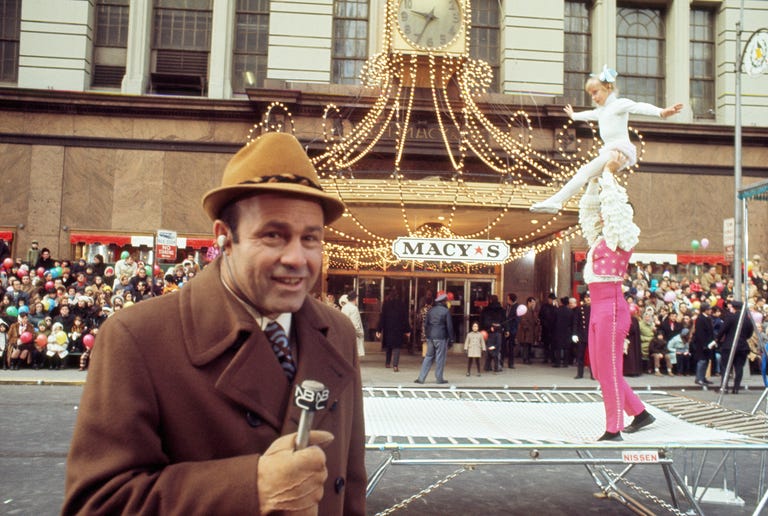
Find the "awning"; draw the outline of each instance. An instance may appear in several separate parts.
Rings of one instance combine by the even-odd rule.
[[[679,253],[675,254],[671,253],[633,253],[628,263],[647,263],[668,264],[672,265],[681,264],[722,264],[726,265],[732,263],[724,258],[726,257],[722,254],[702,253]],[[586,260],[587,251],[573,251],[574,261],[581,262]]]
[[[154,235],[136,235],[93,233],[70,233],[70,244],[91,244],[114,245],[121,247],[127,246],[138,247],[143,246],[154,247]],[[189,247],[193,249],[201,249],[211,247],[214,241],[212,237],[204,238],[193,237],[195,238],[177,237],[177,247],[183,249]]]
[[[0,231],[0,238],[8,242],[12,241],[14,237],[14,233],[11,231]]]
[[[154,244],[154,236],[138,235],[111,234],[91,233],[70,233],[70,243],[75,244],[81,243],[90,244],[115,245],[120,247],[127,246],[137,247],[144,246],[152,247]]]

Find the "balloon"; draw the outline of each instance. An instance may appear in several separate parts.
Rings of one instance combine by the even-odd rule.
[[[120,256],[121,261],[122,260],[126,260],[129,256],[129,252],[127,251],[123,251]]]
[[[674,302],[676,298],[676,294],[672,291],[669,291],[664,294],[664,301],[668,303]]]
[[[756,312],[752,312],[752,316],[754,321],[756,325],[760,325],[763,321],[764,315],[760,312],[754,311]]]
[[[91,349],[93,346],[95,341],[95,337],[91,334],[87,334],[82,338],[84,346],[88,349]]]
[[[702,238],[700,243],[702,248],[705,249],[708,247],[710,242],[709,242],[708,238]]]
[[[17,276],[20,278],[24,277],[28,275],[28,271],[26,269],[20,268],[17,272]]]
[[[27,344],[33,341],[34,337],[33,333],[29,331],[25,331],[20,335],[20,339],[22,343]]]
[[[60,331],[55,334],[55,339],[57,343],[63,345],[67,343],[67,335],[64,331]]]
[[[47,281],[44,286],[46,291],[53,291],[55,287],[55,285],[53,281]]]
[[[17,317],[18,315],[18,309],[14,306],[9,306],[6,310],[6,314],[11,317]]]
[[[6,269],[10,269],[13,265],[14,261],[10,258],[5,258],[5,259],[3,262],[3,267]]]
[[[520,317],[524,316],[527,312],[528,310],[526,305],[521,304],[517,306],[516,313],[519,318]]]
[[[30,312],[29,306],[25,305],[22,305],[22,306],[18,308],[18,314],[23,314],[21,313],[29,314]]]
[[[154,265],[153,269],[155,277],[156,276],[162,276],[163,271],[159,265]]]
[[[55,267],[49,270],[49,271],[53,279],[54,278],[55,279],[60,277],[61,273],[61,268],[59,267]]]
[[[483,337],[483,339],[487,341],[488,339],[488,332],[485,330],[481,330],[480,332]]]
[[[46,335],[41,333],[36,337],[35,341],[38,347],[45,347],[47,344],[47,339]]]
[[[724,284],[721,282],[716,282],[716,284],[717,292],[721,294],[724,289]]]
[[[447,298],[449,301],[453,301],[454,299],[454,294],[450,291],[446,293],[447,297]]]
[[[42,278],[43,276],[44,278],[45,271],[46,270],[42,267],[39,267],[36,272],[38,277]]]
[[[697,240],[695,239],[691,241],[691,247],[693,250],[697,250],[700,246],[700,242]]]
[[[144,268],[148,276],[151,276],[152,274],[152,267],[148,265],[147,264]]]

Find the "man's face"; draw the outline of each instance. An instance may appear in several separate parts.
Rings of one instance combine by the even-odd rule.
[[[285,312],[295,312],[301,307],[319,275],[322,261],[323,215],[321,207],[316,202],[272,194],[263,194],[238,201],[239,215],[238,242],[228,242],[226,262],[222,264],[222,271],[230,286],[237,290],[262,314],[271,318]]]

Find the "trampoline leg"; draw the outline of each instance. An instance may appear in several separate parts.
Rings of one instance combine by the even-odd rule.
[[[381,479],[384,473],[388,468],[394,459],[394,453],[390,453],[382,462],[370,476],[368,480],[366,491],[366,498],[372,494],[376,487],[378,483]]]
[[[761,403],[765,400],[768,395],[768,386],[762,393],[750,413],[750,414],[755,415]],[[766,408],[766,412],[768,412],[768,405]]]
[[[692,492],[688,489],[683,480],[675,469],[673,465],[669,464],[670,465],[664,465],[668,468],[669,472],[673,477],[675,481],[683,492],[685,496],[688,501],[692,506],[694,510],[697,515],[702,515],[704,514],[701,508],[695,499]]]
[[[768,491],[766,491],[760,501],[752,515],[753,516],[759,516],[759,515],[764,507],[765,509],[767,502],[768,504]]]
[[[666,464],[661,464],[662,470],[664,474],[670,495],[671,500],[674,507],[679,509],[679,505],[675,491],[673,482],[670,473]]]

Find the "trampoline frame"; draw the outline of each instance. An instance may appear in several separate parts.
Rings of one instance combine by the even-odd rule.
[[[427,437],[416,439],[406,437],[406,442],[394,442],[390,436],[367,436],[366,451],[385,453],[385,457],[369,476],[366,496],[371,496],[389,468],[396,466],[435,466],[454,465],[462,468],[380,514],[388,514],[427,494],[462,472],[481,466],[532,466],[549,465],[584,466],[602,496],[620,503],[638,514],[649,515],[657,513],[618,485],[623,483],[673,514],[704,514],[700,504],[707,492],[714,488],[714,482],[721,481],[727,491],[728,480],[732,482],[734,499],[739,499],[737,493],[739,479],[736,472],[736,451],[761,452],[755,516],[765,507],[768,501],[765,479],[768,463],[768,417],[740,412],[717,405],[671,395],[663,391],[638,391],[653,406],[691,423],[714,422],[716,428],[743,435],[744,440],[729,442],[670,442],[666,443],[598,442],[571,443],[543,442],[514,443],[491,439],[486,443],[465,443],[466,439],[440,438],[443,442]],[[364,397],[379,397],[551,403],[566,401],[576,403],[603,401],[599,391],[429,388],[384,388],[364,387]],[[670,503],[626,478],[638,466],[661,467],[667,487]],[[658,458],[650,462],[628,462],[625,453],[629,451],[655,452]],[[705,461],[716,451],[724,454],[708,478],[704,478]],[[427,455],[439,452],[448,458],[432,458]],[[480,453],[494,451],[495,458],[483,457]],[[681,460],[685,468],[682,475],[676,466]],[[618,474],[608,467],[624,466]],[[702,455],[699,465],[694,459],[697,453]],[[693,480],[692,485],[686,485],[689,478]]]

